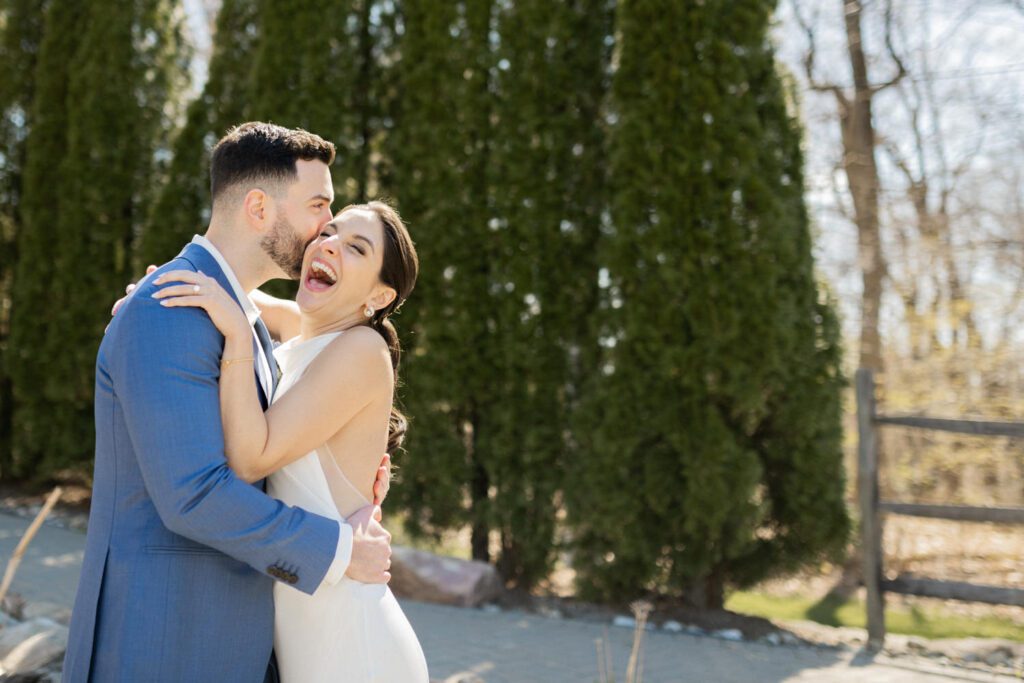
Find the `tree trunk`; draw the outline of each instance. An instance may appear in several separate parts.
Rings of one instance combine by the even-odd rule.
[[[490,527],[488,521],[489,496],[490,482],[487,470],[479,460],[479,452],[477,447],[479,430],[479,417],[474,409],[467,431],[468,454],[471,465],[470,500],[471,508],[471,553],[472,559],[490,563],[489,540]]]
[[[861,30],[862,4],[861,0],[843,0],[846,37],[854,88],[852,99],[844,96],[841,90],[835,89],[839,109],[842,139],[844,149],[843,166],[854,205],[854,218],[858,234],[858,263],[862,278],[861,321],[858,367],[873,370],[878,376],[884,369],[879,326],[882,292],[886,269],[883,256],[879,220],[879,178],[875,155],[876,139],[872,116],[872,101],[875,91],[869,80]],[[844,564],[841,576],[828,595],[846,597],[862,582],[861,549],[856,545]]]
[[[486,520],[486,512],[488,504],[489,479],[487,473],[480,463],[473,463],[474,470],[471,491],[473,510],[473,519],[471,533],[471,547],[472,559],[490,563],[489,542],[489,526]]]
[[[872,100],[874,92],[868,80],[866,60],[864,55],[861,32],[862,3],[858,0],[844,0],[845,24],[851,67],[854,79],[854,96],[852,100],[841,102],[840,112],[844,153],[843,165],[852,196],[858,233],[858,254],[863,283],[859,366],[880,373],[883,369],[879,321],[885,266],[882,251],[879,222],[879,179],[875,156],[876,141],[872,118]]]

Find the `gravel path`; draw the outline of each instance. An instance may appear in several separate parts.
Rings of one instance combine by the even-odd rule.
[[[611,647],[616,680],[623,681],[633,631],[587,621],[550,618],[514,611],[464,609],[401,601],[423,645],[433,679],[453,683],[597,683],[598,675],[595,640],[606,638]],[[645,635],[643,657],[644,683],[949,683],[953,681],[982,681],[992,683],[1020,683],[1020,679],[967,671],[911,658],[871,658],[848,651],[804,646],[775,646],[653,631]],[[45,524],[27,551],[11,590],[26,598],[28,615],[45,614],[66,620],[74,596],[84,545],[84,534]],[[0,562],[5,564],[30,520],[0,513]]]

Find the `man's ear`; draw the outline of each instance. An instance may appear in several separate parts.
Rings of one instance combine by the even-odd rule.
[[[255,188],[248,191],[244,198],[243,207],[243,211],[247,220],[252,226],[262,230],[267,223],[270,216],[272,199],[263,190]]]

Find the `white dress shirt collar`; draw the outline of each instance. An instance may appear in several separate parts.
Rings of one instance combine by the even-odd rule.
[[[203,235],[194,235],[192,243],[200,246],[207,250],[214,258],[223,271],[250,324],[253,325],[260,316],[260,312],[248,295],[243,289],[232,269],[216,246]]]

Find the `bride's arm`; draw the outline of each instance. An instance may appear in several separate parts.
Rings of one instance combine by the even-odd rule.
[[[229,465],[240,478],[252,483],[298,459],[326,441],[375,399],[390,400],[393,390],[393,372],[386,343],[377,332],[367,327],[356,327],[333,339],[310,365],[302,378],[264,413],[256,394],[251,328],[238,306],[211,278],[184,271],[165,274],[160,282],[185,281],[191,284],[165,287],[156,294],[168,306],[196,306],[204,308],[225,337],[220,380],[220,399],[226,454]],[[205,293],[198,296],[192,295],[192,282],[201,284]]]
[[[284,342],[300,333],[300,316],[298,305],[292,300],[276,298],[257,289],[250,292],[250,297],[260,311],[261,317],[272,337]]]
[[[390,404],[393,393],[393,372],[388,348],[383,338],[371,328],[361,326],[347,330],[333,340],[319,353],[299,380],[265,412],[266,440],[259,452],[247,456],[242,470],[236,469],[243,478],[257,480],[296,460],[327,441],[346,424],[373,402],[385,400]]]

